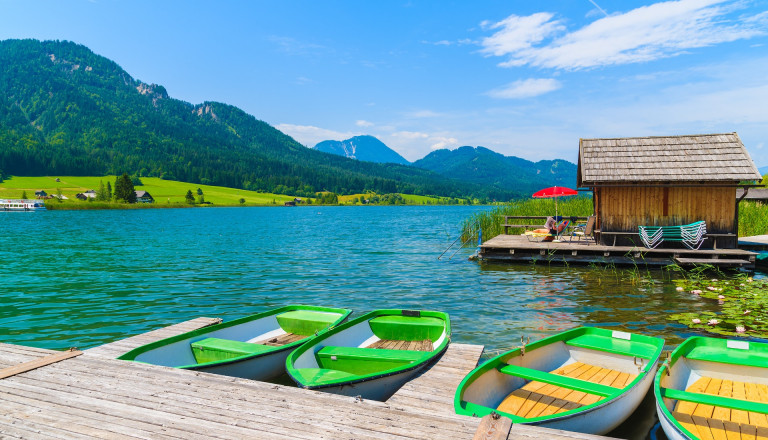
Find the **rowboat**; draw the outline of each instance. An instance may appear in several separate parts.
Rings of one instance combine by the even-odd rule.
[[[345,309],[296,305],[292,305],[199,329],[141,346],[122,355],[120,359],[250,379],[265,380],[277,377],[284,373],[285,360],[290,352],[297,347],[345,320],[352,311]]]
[[[457,414],[483,417],[494,412],[510,418],[513,422],[592,434],[605,434],[623,422],[639,405],[650,388],[664,344],[662,339],[642,335],[591,327],[580,327],[528,344],[495,357],[470,372],[459,385],[454,398],[454,408]]]
[[[374,400],[386,400],[406,382],[447,349],[451,334],[449,318],[444,312],[398,310],[373,311],[341,325],[314,339],[290,354],[286,363],[286,372],[300,387]]]
[[[687,439],[718,439],[722,438],[757,439],[768,439],[768,344],[750,341],[720,339],[696,336],[689,338],[676,348],[660,368],[654,382],[657,411],[661,426],[670,440]]]

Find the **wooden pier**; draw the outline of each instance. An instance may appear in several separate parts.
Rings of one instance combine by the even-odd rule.
[[[463,376],[476,365],[483,348],[477,345],[453,344],[437,363],[407,384],[386,402],[371,401],[262,382],[113,359],[136,346],[216,323],[218,319],[198,318],[189,321],[84,351],[81,355],[0,343],[0,378],[5,371],[9,375],[0,381],[0,438],[41,439],[193,439],[274,438],[437,439],[507,438],[512,439],[596,439],[600,437],[519,425],[510,426],[509,419],[492,420],[455,415],[452,404],[453,393]],[[35,369],[24,368],[29,361],[38,361]]]
[[[497,261],[551,264],[599,264],[659,267],[675,264],[682,266],[686,266],[707,264],[721,268],[732,267],[754,269],[755,265],[756,253],[741,249],[706,249],[692,250],[685,248],[660,248],[652,249],[634,246],[608,246],[596,244],[592,241],[572,241],[553,242],[531,241],[524,235],[499,235],[483,243],[480,248],[479,257],[487,261]]]

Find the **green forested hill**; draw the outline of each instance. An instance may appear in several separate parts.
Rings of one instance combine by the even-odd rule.
[[[163,86],[143,83],[133,78],[115,63],[92,52],[84,46],[64,41],[0,40],[0,170],[7,175],[102,175],[127,173],[191,182],[288,194],[303,195],[325,190],[340,193],[359,193],[367,190],[382,193],[396,192],[461,197],[471,196],[507,199],[512,193],[492,187],[458,181],[427,170],[399,165],[362,162],[308,149],[276,129],[233,106],[215,102],[196,105],[170,98]]]
[[[576,164],[563,160],[544,160],[535,163],[524,159],[512,156],[505,156],[483,147],[475,148],[467,146],[452,150],[437,150],[412,164],[417,167],[427,169],[443,175],[469,182],[502,189],[508,192],[514,192],[516,197],[528,197],[537,190],[555,185],[576,188]]]

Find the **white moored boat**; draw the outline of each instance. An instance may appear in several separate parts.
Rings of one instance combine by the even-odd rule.
[[[669,440],[722,439],[768,439],[768,344],[753,341],[733,340],[695,336],[688,339],[672,352],[669,359],[660,367],[654,383],[657,411],[661,426]]]
[[[42,201],[26,199],[0,199],[0,210],[7,211],[29,211],[44,210],[46,209],[44,204]]]
[[[605,434],[621,424],[638,406],[651,386],[664,343],[660,338],[590,327],[580,327],[535,342],[499,355],[471,371],[459,386],[455,395],[454,407],[457,414],[483,417],[494,412],[511,419],[513,422],[591,434]]]

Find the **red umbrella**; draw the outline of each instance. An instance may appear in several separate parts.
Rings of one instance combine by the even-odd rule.
[[[557,198],[561,196],[569,196],[578,194],[578,192],[572,189],[564,187],[555,186],[540,190],[533,194],[532,197],[537,198],[548,198],[555,197],[556,216],[557,218]]]

